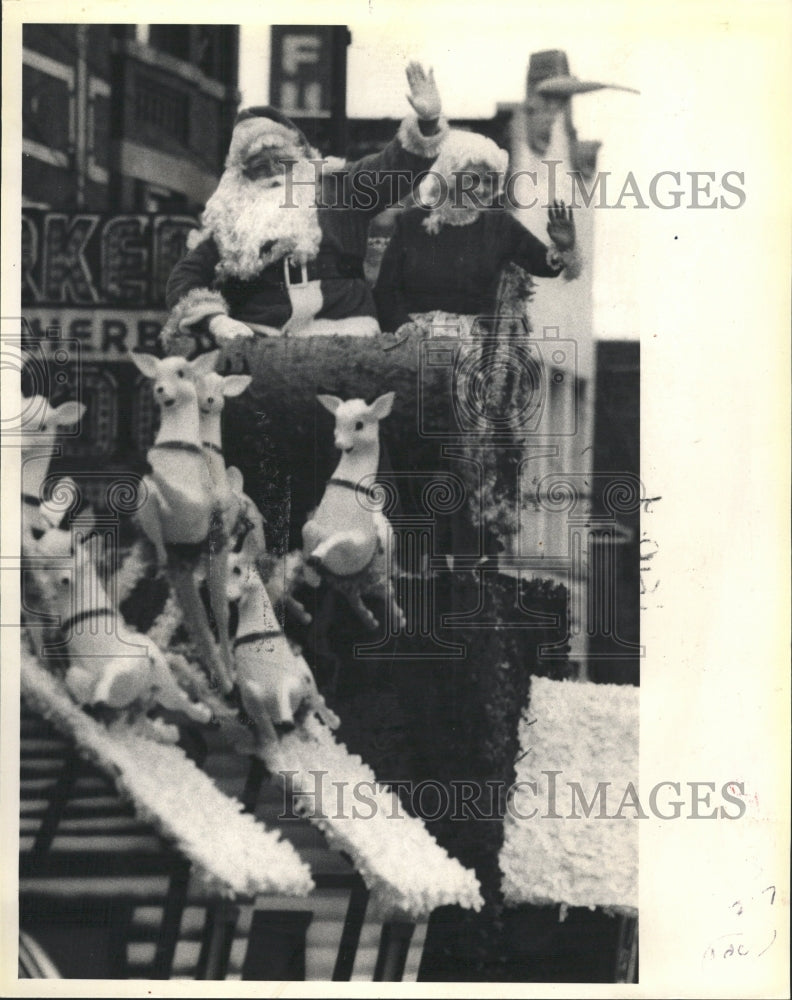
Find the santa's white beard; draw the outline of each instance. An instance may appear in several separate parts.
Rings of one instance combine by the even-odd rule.
[[[192,248],[211,236],[218,247],[220,259],[216,269],[217,277],[252,278],[264,268],[290,254],[300,263],[313,259],[318,251],[322,236],[316,209],[316,185],[319,180],[320,164],[304,159],[293,164],[291,171],[292,183],[274,183],[272,178],[249,180],[235,167],[225,171],[216,190],[207,203],[202,219],[202,228],[191,235],[188,246]]]

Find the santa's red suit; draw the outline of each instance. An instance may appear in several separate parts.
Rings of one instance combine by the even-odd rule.
[[[353,162],[321,159],[292,121],[270,107],[242,110],[236,121],[225,172],[202,217],[202,227],[190,236],[188,253],[173,269],[165,296],[171,313],[163,335],[166,346],[173,335],[206,332],[210,318],[225,314],[262,333],[367,335],[378,331],[375,303],[363,272],[369,221],[409,191],[415,179],[430,169],[448,129],[444,119],[420,120],[416,115],[404,119],[394,139],[382,151]],[[274,149],[280,161],[291,160],[290,171],[280,166],[261,180],[247,176],[247,165]]]

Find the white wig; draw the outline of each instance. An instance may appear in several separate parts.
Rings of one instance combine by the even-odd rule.
[[[471,214],[468,209],[452,208],[449,193],[454,187],[455,175],[475,164],[485,164],[491,173],[496,175],[495,193],[502,191],[509,160],[508,153],[502,149],[492,140],[478,133],[461,130],[451,130],[442,145],[437,158],[430,171],[420,184],[418,190],[419,200],[427,206],[433,205],[432,217],[424,222],[430,232],[435,232],[443,222],[454,222],[455,211],[461,223],[462,216]]]

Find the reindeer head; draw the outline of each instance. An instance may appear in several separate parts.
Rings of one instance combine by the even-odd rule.
[[[91,512],[85,517],[80,516],[79,534],[74,531],[75,521],[70,529],[53,527],[46,531],[35,544],[35,554],[40,566],[33,572],[40,587],[47,597],[55,611],[64,617],[77,612],[106,605],[106,593],[101,576],[101,544],[98,536],[84,533],[91,532],[95,524]]]
[[[35,541],[34,551],[38,565],[32,571],[37,584],[53,611],[62,614],[71,603],[74,583],[74,567],[72,551],[72,531],[54,527],[41,534]]]
[[[74,401],[65,402],[53,408],[45,397],[37,395],[24,399],[21,423],[24,440],[23,450],[35,449],[37,454],[41,448],[54,445],[59,429],[77,423],[85,413],[86,408],[85,404]]]
[[[35,546],[49,530],[60,527],[70,511],[77,503],[79,496],[79,490],[72,477],[65,477],[59,480],[51,492],[49,499],[41,499],[35,511],[31,511],[29,506],[25,504],[22,511],[23,545],[34,550],[28,551],[28,555],[34,554]]]
[[[254,563],[244,550],[237,552],[228,552],[228,569],[226,593],[229,601],[237,601],[255,584],[258,573]]]
[[[164,410],[197,403],[196,377],[192,364],[182,357],[171,357],[159,359],[152,355],[143,353],[131,353],[130,357],[140,371],[154,382],[153,393],[157,405]],[[220,351],[215,351],[205,357],[211,358],[212,368]]]
[[[329,395],[318,395],[318,400],[328,410],[335,415],[335,447],[345,453],[363,454],[377,450],[379,445],[379,421],[390,414],[392,408],[395,394],[390,392],[378,398],[370,406],[361,399],[343,401],[337,397]]]
[[[226,397],[238,396],[246,390],[252,381],[252,375],[223,375],[215,372],[216,352],[201,355],[189,363],[197,383],[199,409],[202,417],[217,416],[222,412]]]

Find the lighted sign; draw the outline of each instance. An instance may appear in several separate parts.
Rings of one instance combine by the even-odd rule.
[[[22,306],[123,307],[130,309],[163,309],[166,282],[172,269],[185,252],[187,234],[198,224],[196,219],[186,215],[144,214],[107,215],[92,213],[71,214],[26,210],[22,216]]]
[[[350,35],[345,27],[323,25],[317,26],[273,26],[272,31],[270,90],[270,102],[291,117],[331,118],[334,114],[344,114],[345,96],[345,50]]]

